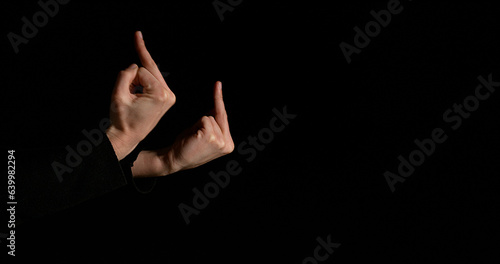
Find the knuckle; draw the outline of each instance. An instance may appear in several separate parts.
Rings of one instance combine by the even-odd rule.
[[[208,139],[207,139],[209,143],[213,144],[217,144],[217,140],[215,135],[212,133],[208,135]]]
[[[161,90],[161,91],[158,96],[157,99],[161,102],[168,102],[169,96],[167,91],[165,90]]]
[[[234,151],[235,145],[234,147],[234,142],[233,141],[229,142],[227,145],[226,143],[225,154],[233,153],[232,152]]]
[[[207,116],[202,116],[201,120],[204,124],[205,123],[210,121],[210,118]]]
[[[223,140],[220,140],[217,145],[217,146],[219,149],[220,150],[223,152],[224,152],[226,144],[225,143]]]
[[[168,93],[169,98],[168,96],[169,103],[170,105],[174,105],[176,102],[176,97],[174,93],[170,91]]]

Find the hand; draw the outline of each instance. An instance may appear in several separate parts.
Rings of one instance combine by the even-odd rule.
[[[175,96],[166,83],[153,59],[147,50],[141,32],[135,32],[135,47],[143,67],[138,68],[137,64],[133,64],[119,73],[112,96],[112,100],[110,114],[111,124],[106,133],[112,145],[119,160],[123,159],[126,156],[143,140],[156,125],[168,109],[173,106],[176,100]],[[143,87],[142,93],[134,93],[134,87],[139,85]]]
[[[192,127],[182,133],[170,147],[154,151],[142,151],[139,155],[132,169],[133,177],[164,176],[182,170],[194,168],[224,155],[231,153],[234,149],[234,143],[231,136],[222,94],[222,83],[216,82],[214,89],[214,109],[212,110],[213,116],[204,116]]]

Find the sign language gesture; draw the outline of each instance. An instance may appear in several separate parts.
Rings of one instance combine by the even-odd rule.
[[[139,155],[132,169],[134,177],[162,176],[182,170],[194,168],[224,155],[231,153],[234,149],[234,143],[231,136],[226,112],[223,99],[221,82],[217,82],[214,87],[214,107],[210,113],[214,115],[204,116],[190,128],[183,132],[170,147],[154,151],[142,151]]]
[[[214,109],[212,110],[213,116],[203,116],[196,124],[181,135],[174,143],[171,149],[171,156],[172,165],[178,169],[188,169],[196,167],[222,156],[232,152],[234,148],[234,144],[230,133],[226,110],[224,105],[222,91],[222,86],[221,82],[216,82],[214,89]]]
[[[135,64],[130,65],[127,69],[121,71],[118,76],[112,96],[112,102],[110,112],[111,124],[106,133],[119,160],[128,155],[150,132],[156,125],[169,108],[174,105],[176,98],[164,80],[157,66],[146,48],[141,31],[135,32],[135,47],[143,67],[139,67]],[[141,86],[143,91],[137,93],[134,87]]]

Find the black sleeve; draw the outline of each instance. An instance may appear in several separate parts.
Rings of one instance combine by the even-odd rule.
[[[137,148],[119,163],[108,137],[103,133],[102,139],[99,143],[82,140],[73,145],[68,145],[62,148],[52,149],[24,150],[16,150],[16,189],[17,213],[21,221],[35,217],[39,217],[74,206],[87,200],[92,199],[126,185],[130,181],[140,192],[146,192],[133,180],[130,167],[141,149]],[[154,185],[154,180],[140,182],[149,192]]]
[[[137,191],[144,194],[151,192],[154,187],[156,183],[156,178],[142,178],[134,179],[132,174],[131,167],[133,167],[134,162],[137,158],[139,154],[142,149],[142,145],[141,143],[126,157],[119,162],[123,171],[128,182],[131,182]]]

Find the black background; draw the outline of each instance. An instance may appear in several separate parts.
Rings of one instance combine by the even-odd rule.
[[[111,263],[143,258],[143,262],[180,263],[301,263],[304,258],[312,256],[319,236],[342,244],[324,263],[354,263],[369,261],[388,263],[479,262],[498,259],[498,201],[500,144],[498,120],[500,95],[494,93],[454,132],[442,117],[444,111],[474,92],[479,76],[493,75],[493,80],[500,80],[498,9],[491,3],[400,1],[404,11],[393,16],[391,21],[348,65],[339,47],[342,41],[353,44],[354,26],[362,27],[373,18],[369,11],[385,9],[388,1],[310,2],[244,1],[220,20],[211,1],[129,1],[120,2],[70,1],[26,44],[21,44],[16,55],[6,37],[9,31],[21,35],[22,16],[30,18],[41,9],[35,1],[2,3],[3,149],[64,145],[84,128],[96,128],[100,119],[108,116],[110,96],[118,72],[132,63],[139,63],[133,47],[133,31],[141,30],[148,48],[161,70],[168,73],[166,81],[178,100],[145,141],[147,148],[158,148],[170,145],[177,134],[192,124],[212,107],[211,93],[214,82],[221,79],[232,134],[236,146],[269,125],[273,108],[286,109],[297,117],[249,163],[238,151],[198,168],[159,178],[154,191],[147,195],[138,194],[132,187],[126,187],[62,212],[18,226],[17,256],[64,262]],[[208,172],[223,170],[229,160],[237,160],[244,170],[186,226],[177,206],[182,202],[192,204],[192,187],[202,188],[210,180]],[[447,131],[448,139],[392,193],[382,175],[386,170],[397,172],[398,155],[407,156],[415,147],[413,140],[427,138],[437,126]]]

